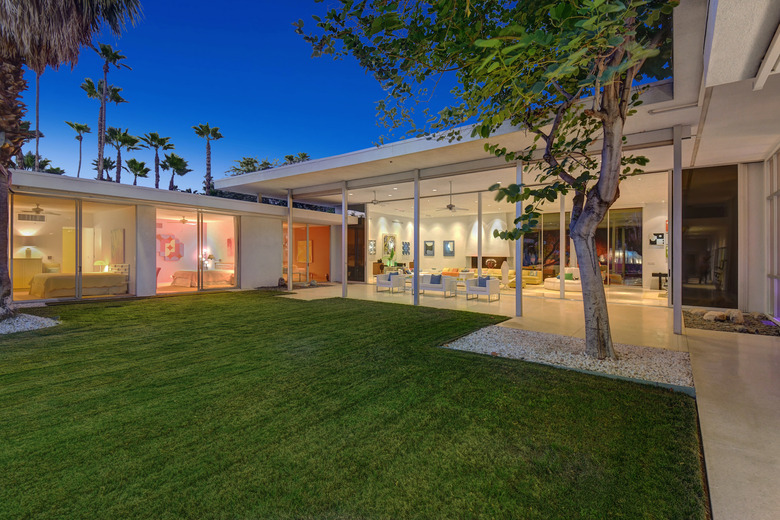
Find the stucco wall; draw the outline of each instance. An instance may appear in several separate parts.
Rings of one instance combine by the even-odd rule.
[[[249,216],[240,216],[240,233],[239,250],[241,271],[240,276],[240,288],[249,289],[260,287],[276,286],[282,274],[282,221],[278,219]]]

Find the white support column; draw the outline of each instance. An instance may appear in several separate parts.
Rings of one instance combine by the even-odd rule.
[[[566,228],[565,230],[566,222],[565,213],[566,209],[565,198],[563,194],[559,194],[560,200],[560,216],[559,220],[560,224],[559,239],[559,264],[560,270],[559,274],[560,282],[560,293],[559,295],[561,299],[565,299],[565,278],[566,256]]]
[[[346,181],[342,186],[342,232],[341,265],[342,287],[342,297],[347,298],[347,279],[348,271],[347,257],[348,241],[348,212],[347,189]]]
[[[477,226],[478,230],[477,245],[477,252],[478,276],[481,277],[482,275],[482,269],[483,231],[482,197],[482,192],[478,192],[478,205]]]
[[[288,217],[287,221],[288,227],[288,243],[287,266],[287,284],[289,292],[293,290],[293,249],[294,245],[293,230],[293,202],[292,191],[288,189],[288,195],[287,199],[288,205]]]
[[[673,128],[673,156],[672,207],[672,269],[671,276],[672,280],[673,318],[673,330],[675,334],[682,334],[682,142],[682,127],[678,125]]]
[[[524,237],[520,237],[520,239],[515,241],[515,270],[516,274],[515,287],[515,293],[516,307],[515,312],[517,317],[522,317],[523,313],[522,296],[522,283],[523,251],[523,243]],[[523,166],[522,162],[518,162],[516,166],[516,184],[522,187],[523,183]],[[518,202],[515,206],[515,218],[521,217],[522,212],[522,204]]]
[[[414,305],[419,305],[420,294],[418,289],[420,281],[420,237],[420,205],[419,170],[415,170],[414,175],[414,210],[413,255],[414,263],[412,287]]]

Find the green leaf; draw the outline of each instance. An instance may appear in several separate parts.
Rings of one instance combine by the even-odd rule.
[[[475,41],[474,45],[478,47],[490,48],[497,47],[501,45],[501,40],[497,39],[492,39],[484,40],[480,39]]]

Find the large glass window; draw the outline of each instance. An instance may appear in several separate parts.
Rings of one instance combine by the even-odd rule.
[[[75,200],[31,195],[13,195],[11,268],[12,272],[13,298],[17,301],[39,299],[76,297],[77,293],[77,251],[76,218],[77,204]]]
[[[736,308],[738,304],[738,277],[737,232],[738,228],[737,169],[736,165],[720,167],[683,170],[683,222],[682,250],[683,256],[683,305]]]
[[[201,236],[202,245],[201,249],[202,283],[202,288],[207,289],[236,287],[236,257],[235,217],[232,216],[202,213]]]
[[[86,201],[82,202],[82,296],[86,297],[134,294],[135,266],[135,206],[108,204]]]

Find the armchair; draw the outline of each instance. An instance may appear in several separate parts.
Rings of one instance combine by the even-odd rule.
[[[496,300],[500,300],[500,284],[499,279],[491,278],[486,281],[484,288],[478,285],[478,279],[471,279],[466,281],[466,295],[467,299],[473,299],[469,297],[474,294],[474,298],[478,298],[480,295],[484,295],[488,297],[488,301],[492,301],[491,296],[497,296]]]

